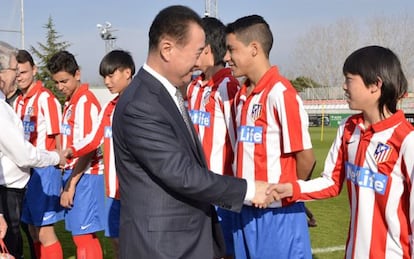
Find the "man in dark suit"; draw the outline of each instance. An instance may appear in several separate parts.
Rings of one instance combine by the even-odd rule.
[[[173,6],[163,9],[154,19],[149,32],[149,51],[146,63],[119,99],[113,119],[113,135],[115,159],[119,179],[121,203],[120,236],[120,258],[185,258],[210,259],[221,256],[224,251],[222,236],[213,204],[232,211],[240,211],[244,201],[250,201],[264,208],[271,200],[265,194],[267,183],[261,182],[246,182],[245,180],[216,174],[208,170],[200,143],[191,124],[187,127],[188,114],[180,113],[180,106],[182,99],[178,89],[189,83],[198,58],[205,46],[205,37],[200,17],[189,8],[181,6]]]

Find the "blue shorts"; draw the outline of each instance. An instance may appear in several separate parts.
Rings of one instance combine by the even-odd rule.
[[[117,238],[119,237],[120,215],[120,200],[114,198],[108,197],[106,197],[105,202],[106,217],[105,224],[105,236],[108,237],[113,238]]]
[[[73,204],[73,208],[65,210],[65,228],[74,235],[79,235],[91,233],[104,230],[105,220],[104,195],[104,176],[102,175],[83,174],[76,186]],[[66,182],[72,171],[73,170],[66,170],[63,177],[64,185],[65,187]]]
[[[53,224],[64,219],[64,208],[60,206],[60,196],[62,185],[62,178],[61,171],[53,166],[48,167],[31,169],[32,174],[28,183],[25,197],[23,203],[21,221],[34,226],[43,226]]]
[[[233,231],[232,226],[233,228],[232,219],[233,215],[235,212],[230,211],[217,207],[216,208],[216,209],[218,217],[223,234],[226,247],[226,254],[227,256],[232,255],[234,255]]]
[[[245,258],[254,259],[272,258],[289,259],[293,258],[298,259],[312,259],[311,246],[304,204],[300,202],[290,206],[279,208],[260,209],[250,206],[243,206],[242,210],[240,214],[233,213],[234,234],[233,234],[235,250],[235,258],[241,259]]]

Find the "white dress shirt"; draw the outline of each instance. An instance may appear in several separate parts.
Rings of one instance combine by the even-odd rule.
[[[23,126],[21,121],[7,102],[6,104],[4,93],[0,90],[0,120],[1,124],[0,143],[0,185],[10,188],[16,188],[21,189],[25,187],[30,177],[30,167],[43,167],[51,165],[57,165],[60,160],[58,153],[44,150],[38,149],[25,139]]]

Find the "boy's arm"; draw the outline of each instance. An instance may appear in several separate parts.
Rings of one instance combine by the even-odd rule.
[[[78,139],[74,138],[73,143],[75,146],[78,142],[82,141],[92,132],[94,125],[99,125],[99,115],[101,108],[99,103],[96,98],[92,95],[86,96],[87,100],[84,102],[76,104],[76,119],[75,124],[77,123],[82,126],[82,130]],[[90,166],[91,161],[96,152],[96,149],[94,149],[87,154],[80,156],[74,167],[72,172],[68,179],[68,180],[61,195],[61,206],[68,208],[73,207],[73,199],[75,194],[76,186],[85,171],[87,171]],[[67,149],[63,151],[66,157],[68,156]],[[93,134],[89,137],[93,138]],[[74,150],[70,150],[73,154]]]
[[[67,182],[61,195],[60,200],[61,206],[67,208],[71,208],[73,205],[73,200],[75,192],[76,186],[83,174],[88,168],[91,160],[93,156],[95,153],[95,151],[92,151],[92,152],[79,158],[70,176],[69,177]]]
[[[306,180],[310,179],[311,175],[316,163],[315,157],[312,149],[308,149],[296,153],[296,157],[297,175],[298,179],[305,180]]]

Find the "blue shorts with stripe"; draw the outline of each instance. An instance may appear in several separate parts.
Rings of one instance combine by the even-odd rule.
[[[233,213],[233,234],[235,254],[235,258],[242,259],[246,258],[253,259],[273,258],[286,259],[312,259],[311,246],[304,204],[301,201],[287,207],[262,209],[256,208],[252,206],[243,206],[241,214]]]
[[[76,186],[73,204],[73,207],[65,210],[65,228],[73,234],[71,235],[79,235],[91,233],[104,230],[105,222],[105,214],[104,201],[105,197],[104,190],[104,176],[102,175],[83,174]],[[63,177],[63,184],[65,185],[72,171],[73,170],[66,170]]]
[[[34,226],[43,226],[53,224],[64,219],[64,208],[60,206],[60,196],[62,185],[62,176],[61,171],[53,166],[48,167],[31,169],[31,176],[27,186],[27,188],[23,203],[21,221]]]
[[[106,197],[105,202],[106,217],[105,220],[105,236],[108,237],[113,238],[117,238],[119,237],[120,215],[120,200],[114,198],[108,197]]]

